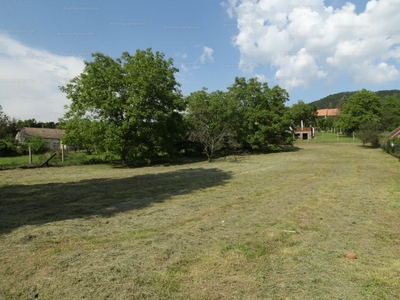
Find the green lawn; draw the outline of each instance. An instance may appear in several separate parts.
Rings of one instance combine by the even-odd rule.
[[[400,299],[400,165],[398,159],[377,150],[350,143],[296,143],[294,151],[262,155],[241,156],[221,158],[212,163],[202,162],[178,165],[124,168],[105,165],[73,166],[61,168],[15,169],[0,171],[0,299],[269,299]],[[349,259],[343,254],[347,251],[356,252],[358,259]]]
[[[361,140],[357,138],[352,139],[354,138],[351,136],[349,136],[341,134],[324,132],[317,132],[314,138],[313,139],[305,140],[296,140],[296,142],[303,143],[357,143],[361,143]]]
[[[50,153],[37,155],[32,155],[32,165],[29,164],[29,155],[6,157],[0,157],[0,169],[13,168],[23,166],[38,166],[44,163],[48,159],[52,156],[53,152]],[[64,162],[62,162],[61,155],[60,153],[55,156],[49,163],[52,165],[78,165],[83,164],[87,162],[92,159],[93,160],[100,159],[98,155],[89,155],[84,152],[68,152],[65,153]]]
[[[29,165],[29,156],[27,155],[23,156],[19,156],[5,157],[0,157],[0,168],[3,167],[14,167],[24,165]],[[32,163],[35,164],[39,164],[40,162],[39,155],[33,155],[32,158]]]

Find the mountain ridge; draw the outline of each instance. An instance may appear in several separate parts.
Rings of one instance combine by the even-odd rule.
[[[342,97],[347,97],[347,99],[353,94],[357,92],[358,91],[347,91],[345,92],[341,92],[329,95],[318,100],[308,103],[308,105],[316,105],[318,109],[335,108],[339,108],[340,101]],[[395,89],[393,90],[382,90],[374,92],[381,98],[381,99],[387,96],[392,95],[397,95],[400,99],[400,90]]]

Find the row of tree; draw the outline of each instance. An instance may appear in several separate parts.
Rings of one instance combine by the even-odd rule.
[[[179,71],[173,65],[172,59],[164,60],[164,54],[149,50],[136,50],[135,56],[125,52],[120,58],[114,59],[101,53],[93,53],[93,62],[86,62],[84,72],[73,79],[66,85],[60,88],[72,102],[61,122],[61,127],[67,130],[63,143],[116,154],[124,161],[129,158],[148,158],[160,155],[173,155],[180,150],[179,146],[185,139],[201,145],[210,162],[216,150],[223,148],[232,149],[243,147],[261,150],[276,149],[283,145],[292,143],[292,136],[289,130],[291,124],[289,110],[284,104],[288,99],[288,93],[278,86],[271,88],[255,79],[236,78],[234,84],[230,86],[226,92],[221,91],[209,92],[205,88],[182,98],[179,84],[175,78],[175,73]]]
[[[236,78],[233,84],[224,91],[208,92],[206,88],[192,93],[186,97],[181,96],[180,85],[174,76],[179,70],[173,66],[173,59],[165,59],[164,54],[147,49],[136,51],[134,56],[125,51],[120,58],[114,59],[99,52],[93,54],[93,61],[85,63],[84,71],[60,89],[71,101],[58,127],[67,130],[62,143],[72,146],[118,155],[122,161],[133,158],[143,158],[148,159],[158,156],[173,155],[189,149],[195,145],[200,146],[210,162],[216,151],[221,149],[234,150],[240,148],[254,149],[259,151],[280,149],[284,145],[291,145],[293,140],[292,130],[301,124],[305,126],[324,127],[331,125],[344,129],[351,134],[354,130],[361,133],[391,128],[398,125],[400,113],[400,100],[394,96],[386,97],[384,102],[374,93],[366,90],[357,92],[341,102],[343,110],[337,119],[317,118],[317,106],[306,104],[300,100],[290,108],[284,105],[289,97],[287,91],[278,86],[270,87],[254,78]],[[32,127],[39,124],[34,120],[29,124],[7,118],[0,108],[0,138],[24,126]],[[55,124],[48,123],[46,127],[50,127]],[[363,139],[371,142],[370,137]]]

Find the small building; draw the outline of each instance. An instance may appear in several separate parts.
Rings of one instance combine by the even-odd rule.
[[[397,128],[389,134],[387,138],[400,138],[400,127]]]
[[[22,144],[24,144],[25,140],[34,136],[38,135],[44,139],[48,142],[49,148],[54,150],[62,148],[61,137],[65,134],[65,130],[58,129],[44,128],[40,128],[24,127],[20,129],[19,129],[15,137],[16,141],[17,140]]]
[[[313,127],[299,127],[294,130],[295,137],[296,139],[300,139],[304,140],[311,139],[315,137],[315,132]]]

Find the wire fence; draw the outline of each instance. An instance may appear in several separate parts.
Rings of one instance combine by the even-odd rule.
[[[305,143],[362,143],[362,141],[353,134],[349,135],[344,134],[339,132],[332,132],[316,131],[314,132],[314,136],[315,137],[311,138],[307,135],[307,139],[302,139],[300,138],[296,139],[296,142]]]

